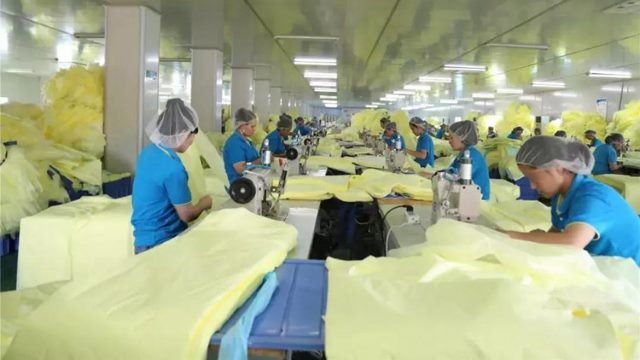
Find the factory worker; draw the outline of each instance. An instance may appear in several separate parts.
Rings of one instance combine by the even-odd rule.
[[[235,114],[235,127],[236,129],[226,142],[223,151],[223,159],[227,176],[230,183],[242,176],[242,174],[248,163],[255,165],[259,165],[261,161],[259,154],[254,145],[250,139],[255,132],[257,125],[257,116],[251,111],[244,108],[239,108]]]
[[[437,132],[435,137],[438,139],[443,139],[445,135],[446,130],[446,126],[445,124],[441,124],[440,128]]]
[[[398,140],[401,144],[401,149],[405,150],[405,143],[403,138],[397,131],[397,126],[395,122],[390,122],[386,124],[384,134],[384,140],[387,145],[389,149],[395,149],[395,145]]]
[[[459,152],[450,167],[448,171],[458,173],[460,169],[460,162],[464,155],[465,150],[469,151],[472,164],[472,182],[479,186],[481,191],[483,200],[490,200],[490,186],[489,173],[487,165],[483,155],[475,146],[478,142],[478,133],[476,125],[473,121],[466,120],[454,123],[449,128],[450,136],[449,143],[454,150]]]
[[[413,117],[409,123],[411,131],[418,137],[415,151],[407,149],[408,154],[415,157],[415,161],[424,169],[427,165],[434,167],[434,146],[433,141],[427,130],[428,125],[426,121],[418,117]]]
[[[554,133],[555,138],[556,137],[567,138],[567,134],[566,131],[562,130],[559,130]]]
[[[488,129],[487,139],[492,139],[497,137],[499,135],[495,132],[494,127],[490,126],[489,126]]]
[[[593,130],[589,130],[585,131],[584,136],[590,141],[589,146],[590,147],[597,148],[598,146],[603,144],[603,142],[596,137],[597,135],[595,131]]]
[[[539,136],[543,133],[541,133],[541,129],[539,128],[535,128],[534,131],[534,136]]]
[[[293,122],[291,118],[287,114],[281,115],[277,124],[277,128],[264,139],[269,141],[269,148],[273,156],[280,157],[284,157],[286,150],[284,139],[291,134],[292,126]]]
[[[166,104],[166,108],[155,121],[151,121],[145,130],[152,143],[143,149],[138,158],[133,186],[132,199],[133,214],[131,220],[134,230],[135,253],[145,251],[176,236],[186,229],[189,222],[198,218],[203,211],[211,208],[213,202],[209,196],[202,197],[196,205],[192,205],[192,197],[188,185],[188,175],[177,153],[183,153],[191,146],[198,131],[198,120],[196,112],[179,99],[169,99]]]
[[[522,140],[522,135],[524,130],[522,127],[518,126],[518,127],[513,128],[512,132],[508,135],[508,138],[511,139],[518,140]]]
[[[594,161],[592,154],[586,146],[579,142],[557,137],[539,136],[530,139],[523,144],[515,158],[518,166],[525,176],[530,180],[532,187],[546,197],[551,198],[551,207],[552,227],[547,231],[535,231],[529,233],[507,232],[514,238],[542,243],[571,245],[587,251],[593,255],[603,255],[630,258],[640,265],[640,219],[628,203],[612,188],[589,177]]]
[[[305,126],[303,117],[299,117],[295,119],[295,121],[296,127],[294,132],[298,135],[301,136],[306,136],[310,134],[311,133],[311,129],[306,126]]]
[[[622,168],[622,165],[617,163],[618,154],[624,145],[625,140],[622,134],[614,133],[605,138],[605,144],[599,145],[595,150],[593,154],[595,162],[592,172],[593,175],[596,175],[612,173]]]

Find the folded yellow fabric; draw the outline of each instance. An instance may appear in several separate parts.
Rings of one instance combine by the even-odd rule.
[[[490,202],[494,203],[501,202],[514,201],[520,197],[520,187],[508,181],[500,179],[490,179],[491,187],[491,195]]]
[[[350,262],[328,259],[326,265],[329,270],[329,285],[326,324],[325,350],[328,359],[463,359],[468,360],[571,359],[636,359],[640,354],[640,298],[639,269],[632,261],[610,258],[594,260],[584,251],[570,247],[538,244],[510,239],[505,235],[480,226],[444,219],[427,230],[427,245],[422,245],[417,255],[400,258],[372,258]]]
[[[537,201],[514,200],[508,201],[503,201],[496,203],[486,202],[482,202],[481,207],[481,214],[484,221],[499,229],[511,231],[529,232],[535,230],[542,230],[546,231],[551,228],[551,217],[550,208]],[[494,189],[492,182],[492,190]]]
[[[343,150],[342,150],[346,155],[350,156],[369,155],[373,155],[373,152],[374,153],[372,149],[367,147],[354,147],[350,148],[343,148]]]
[[[259,285],[264,275],[283,262],[288,251],[295,246],[297,232],[293,226],[255,215],[242,208],[224,210],[211,214],[190,231],[149,251],[129,259],[116,269],[89,279],[77,280],[65,285],[23,320],[6,355],[7,359],[48,358],[65,359],[195,359],[204,358],[210,337]]]
[[[323,177],[301,176],[292,176],[287,178],[285,193],[281,195],[281,199],[302,200],[325,200],[333,197],[336,193],[340,193],[348,191],[349,176],[329,176]]]
[[[210,174],[216,177],[226,186],[228,186],[228,177],[226,176],[226,172],[224,168],[224,161],[219,152],[207,136],[199,133],[195,136],[194,144],[202,157],[212,171]]]
[[[355,167],[353,163],[353,158],[345,158],[325,156],[310,156],[306,163],[307,169],[312,170],[316,170],[322,167],[330,168],[344,172],[350,174],[355,174]]]
[[[349,183],[349,191],[356,190],[364,191],[375,198],[382,198],[394,192],[408,195],[411,199],[431,201],[433,197],[431,186],[431,181],[415,174],[399,174],[381,171],[374,169],[366,169],[361,176],[351,176]]]
[[[626,175],[610,174],[606,174],[604,175],[600,175],[594,176],[595,179],[612,187],[617,190],[634,209],[640,215],[640,178]]]

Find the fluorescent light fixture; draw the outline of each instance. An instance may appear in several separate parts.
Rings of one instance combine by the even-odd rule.
[[[447,99],[441,99],[440,102],[442,104],[457,104],[458,102],[457,100]]]
[[[492,93],[488,93],[480,92],[478,93],[473,93],[472,96],[475,99],[493,99],[495,98],[495,94]]]
[[[613,92],[617,93],[624,92],[631,93],[635,92],[635,88],[627,86],[626,85],[623,89],[622,86],[603,86],[601,90],[605,92]]]
[[[570,98],[576,98],[579,96],[575,93],[569,92],[554,92],[553,95],[557,97]]]
[[[489,101],[478,101],[473,103],[475,104],[473,105],[480,106],[493,106],[494,104],[493,102]]]
[[[447,71],[473,72],[483,72],[487,71],[487,67],[482,65],[459,64],[445,64],[444,66],[444,70]]]
[[[379,107],[376,105],[369,104],[371,105],[365,105],[366,108],[370,108],[371,109]]]
[[[386,94],[385,97],[388,98],[397,99],[401,99],[405,98],[405,95],[391,94]]]
[[[4,69],[2,72],[18,74],[33,74],[35,70],[31,69],[14,68],[10,68],[8,69]]]
[[[520,95],[524,93],[523,89],[515,88],[498,88],[496,91],[497,94],[512,95]]]
[[[431,90],[431,86],[427,85],[415,84],[409,84],[404,86],[404,89],[407,90],[423,91],[427,91]]]
[[[626,79],[630,79],[632,76],[631,72],[627,71],[602,70],[595,70],[593,69],[588,72],[588,76],[590,77],[597,78],[607,78]]]
[[[336,66],[338,61],[334,58],[312,57],[307,57],[299,56],[294,59],[294,65],[301,65],[324,66]]]
[[[459,102],[472,102],[473,100],[473,98],[457,98],[456,100]]]
[[[384,97],[380,98],[380,101],[387,102],[395,102],[399,100],[400,99],[395,98]]]
[[[453,80],[449,77],[439,76],[423,76],[419,77],[419,82],[432,83],[451,83],[452,81]]]
[[[539,88],[565,88],[565,84],[564,82],[554,81],[533,81],[532,83],[532,87]]]
[[[333,95],[319,95],[320,99],[337,99],[337,96]]]
[[[377,102],[373,102],[370,104],[380,106],[385,105],[382,103]]]
[[[319,36],[299,35],[275,35],[273,40],[280,40],[278,39],[289,40],[308,40],[329,41],[337,41],[341,38],[337,37],[331,36]]]
[[[317,87],[319,88],[314,88],[314,91],[320,93],[336,93],[337,91],[337,89],[335,88],[331,88]]]
[[[522,101],[538,101],[539,99],[538,97],[531,95],[523,95],[522,97],[521,95],[519,99]]]
[[[336,87],[337,85],[338,84],[334,81],[326,81],[318,80],[316,81],[310,81],[309,83],[311,87]]]
[[[523,49],[538,50],[545,51],[549,49],[549,45],[543,44],[532,44],[512,43],[490,43],[485,46],[490,47],[495,47],[510,48]]]
[[[337,73],[335,72],[327,72],[309,71],[305,71],[304,73],[304,77],[307,78],[328,79],[337,79]]]
[[[407,111],[417,110],[422,109],[429,108],[434,106],[433,104],[425,103],[421,104],[418,104],[402,107],[402,110]]]
[[[6,97],[0,97],[0,105],[3,104],[10,102],[8,101],[10,100]]]
[[[328,108],[336,108],[339,106],[336,104],[325,104],[325,107]]]
[[[415,93],[415,91],[401,90],[397,90],[393,92],[393,94],[398,95],[414,95]]]

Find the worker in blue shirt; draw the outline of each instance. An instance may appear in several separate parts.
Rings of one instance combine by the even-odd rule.
[[[203,211],[211,208],[213,202],[209,196],[202,197],[196,205],[192,205],[192,197],[188,185],[188,174],[177,153],[184,153],[192,144],[195,136],[198,132],[198,120],[196,112],[179,99],[171,99],[167,101],[165,109],[156,120],[149,123],[146,132],[152,143],[143,149],[138,158],[132,193],[132,205],[133,211],[131,220],[134,230],[134,245],[136,254],[147,250],[175,237],[187,228],[189,222],[198,218]]]
[[[458,173],[460,169],[460,162],[464,155],[465,150],[469,151],[472,164],[472,179],[473,183],[479,186],[481,191],[483,200],[490,200],[490,183],[488,167],[483,155],[475,146],[478,142],[478,132],[476,124],[470,120],[466,120],[453,123],[449,127],[450,136],[449,143],[454,150],[459,152],[447,171]]]
[[[597,133],[593,130],[586,130],[584,134],[585,138],[590,142],[588,146],[593,148],[597,148],[598,146],[603,144],[603,142],[597,138]]]
[[[250,139],[255,132],[257,125],[257,116],[251,111],[244,108],[239,108],[235,114],[235,130],[226,142],[223,149],[223,159],[227,176],[230,184],[242,175],[248,163],[256,165],[261,164],[261,159],[258,152]]]
[[[487,139],[491,139],[499,137],[498,136],[498,135],[495,131],[493,126],[489,126],[488,128]]]
[[[622,168],[622,165],[617,163],[617,153],[621,150],[624,145],[625,140],[622,134],[614,133],[605,138],[605,144],[599,145],[595,150],[593,154],[595,160],[595,164],[592,171],[592,175],[596,175],[612,173]]]
[[[300,136],[307,136],[311,133],[311,129],[306,126],[305,126],[303,117],[299,117],[295,119],[296,128],[295,128],[294,132]]]
[[[406,147],[403,137],[397,132],[397,126],[395,122],[390,122],[386,124],[384,134],[384,140],[387,145],[389,149],[396,149],[396,142],[401,141],[401,148],[403,151]]]
[[[438,139],[444,139],[445,134],[446,130],[446,126],[445,124],[441,124],[440,128],[437,132],[435,137]]]
[[[415,157],[415,161],[423,168],[427,167],[427,165],[433,167],[435,159],[434,152],[434,146],[433,141],[427,130],[428,125],[426,121],[418,117],[414,117],[409,121],[410,128],[414,134],[418,137],[415,151],[407,149],[408,154]]]
[[[380,134],[380,139],[385,140],[386,142],[385,134],[384,136],[386,125],[391,122],[390,121],[388,118],[384,117],[382,118],[381,118],[379,122],[382,129],[382,131]]]
[[[522,135],[524,130],[522,127],[518,126],[514,128],[513,128],[511,132],[508,136],[509,139],[518,140],[522,140]]]
[[[291,118],[287,115],[281,115],[277,124],[277,128],[264,139],[269,141],[269,148],[273,156],[278,157],[284,157],[286,150],[284,139],[291,134],[292,126],[292,122]]]
[[[538,136],[527,140],[520,149],[516,157],[518,166],[525,176],[530,180],[532,187],[551,200],[551,209],[552,227],[547,231],[536,231],[528,233],[518,232],[507,232],[514,238],[541,243],[569,245],[588,251],[591,255],[616,256],[631,259],[640,266],[640,219],[628,203],[612,188],[589,177],[594,161],[592,154],[584,144],[558,137]]]

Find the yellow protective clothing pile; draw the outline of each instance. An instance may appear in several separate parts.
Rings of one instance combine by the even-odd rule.
[[[545,135],[549,136],[553,136],[557,131],[562,130],[562,119],[557,119],[550,121],[544,128],[542,132]]]
[[[432,138],[434,145],[434,153],[436,157],[440,157],[453,155],[454,151],[451,147],[447,140],[438,139],[433,137]]]
[[[520,196],[520,187],[508,181],[501,179],[490,179],[491,193],[490,202],[494,203],[498,203],[512,201],[517,200]]]
[[[610,174],[600,175],[594,176],[595,179],[612,187],[618,191],[638,214],[640,214],[640,177],[635,177],[626,175]]]
[[[343,153],[349,156],[369,155],[373,155],[374,151],[370,148],[362,146],[357,147],[345,148],[342,149]]]
[[[342,155],[342,149],[336,140],[332,138],[325,137],[320,139],[318,145],[316,149],[316,154],[320,156],[324,156],[339,157]]]
[[[320,177],[306,176],[292,176],[287,178],[285,192],[281,195],[281,199],[300,200],[325,200],[334,197],[335,195],[347,192],[350,176],[345,175],[343,176],[324,176]]]
[[[495,203],[487,202],[482,202],[481,207],[481,213],[484,223],[501,230],[527,232],[537,230],[542,230],[546,231],[551,228],[551,213],[549,207],[537,201],[532,201],[518,200],[514,200]],[[492,194],[493,196],[494,184],[492,181]]]
[[[31,313],[19,322],[19,327],[6,354],[6,359],[60,358],[69,359],[204,359],[211,336],[256,289],[266,274],[282,263],[289,251],[295,247],[297,232],[293,226],[255,215],[243,208],[223,210],[209,215],[190,231],[151,250],[126,260],[117,267],[94,277],[74,281],[63,286]]]
[[[640,100],[636,100],[628,103],[623,110],[616,112],[613,117],[613,121],[608,125],[608,133],[620,133],[624,136],[625,140],[629,140],[631,148],[640,150]]]
[[[531,110],[528,105],[519,103],[512,103],[505,111],[502,118],[496,122],[495,129],[500,136],[505,137],[516,127],[521,126],[524,130],[523,137],[526,137],[533,133],[533,130],[535,126],[535,119],[531,114]]]
[[[355,114],[351,117],[351,124],[350,128],[356,130],[356,132],[360,132],[364,130],[368,130],[372,135],[377,135],[381,133],[382,129],[380,126],[380,119],[389,117],[389,112],[385,109],[378,109],[374,110],[370,109],[359,112]]]
[[[481,148],[484,153],[488,169],[498,169],[502,178],[507,177],[507,169],[515,163],[515,157],[519,149],[522,144],[521,140],[510,139],[502,137],[497,137],[499,138],[486,139],[481,147]],[[516,181],[519,178],[515,178]]]
[[[85,197],[69,203],[49,208],[35,215],[22,219],[20,233],[20,249],[18,256],[17,288],[31,287],[52,282],[63,281],[92,276],[106,269],[112,268],[122,260],[133,255],[133,230],[130,223],[131,213],[131,197],[114,199],[104,196],[97,197]]]
[[[229,133],[229,134],[233,132],[235,129],[233,117],[230,112],[231,112],[230,105],[225,105],[224,107],[223,105],[222,116],[222,122],[224,125],[224,132],[225,134]]]
[[[416,137],[411,130],[409,123],[410,119],[408,115],[405,111],[397,111],[390,115],[390,120],[396,123],[397,129],[400,134],[404,139],[405,145],[407,149],[416,149],[417,141]]]
[[[87,68],[80,66],[74,66],[65,70],[61,70],[45,84],[45,91],[47,102],[45,136],[55,142],[68,146],[77,150],[98,158],[102,157],[106,142],[103,132],[103,114],[104,70],[99,66],[91,66]]]
[[[426,119],[427,123],[431,125],[437,129],[439,129],[442,123],[442,119],[435,117],[431,116],[433,117],[429,117]]]
[[[501,121],[501,117],[496,115],[484,115],[477,117],[476,123],[477,122],[478,131],[480,140],[484,141],[487,137],[488,133],[488,127],[494,127],[494,131],[497,123]],[[498,133],[498,136],[506,137],[510,133],[512,129],[511,127],[506,134]]]
[[[277,115],[271,115],[268,120],[268,122],[265,127],[265,131],[268,133],[270,133],[277,129],[277,123],[279,119],[279,116]]]
[[[568,137],[573,137],[585,143],[589,142],[584,135],[585,130],[593,130],[597,132],[597,137],[603,141],[606,135],[606,130],[607,124],[605,119],[597,113],[592,113],[576,111],[566,111],[562,113],[562,129],[566,131]]]
[[[481,360],[554,359],[573,360],[596,359],[619,360],[637,359],[640,355],[640,271],[633,261],[614,258],[591,258],[587,252],[567,246],[547,245],[514,240],[503,234],[481,226],[444,219],[428,229],[426,245],[420,245],[414,255],[401,258],[368,258],[362,261],[327,260],[329,290],[326,320],[325,350],[328,359],[398,359]]]
[[[310,156],[307,161],[306,164],[308,170],[317,170],[323,167],[329,168],[344,172],[348,174],[355,174],[355,167],[353,163],[355,158],[351,158],[347,157],[343,158],[339,157],[321,156]]]

